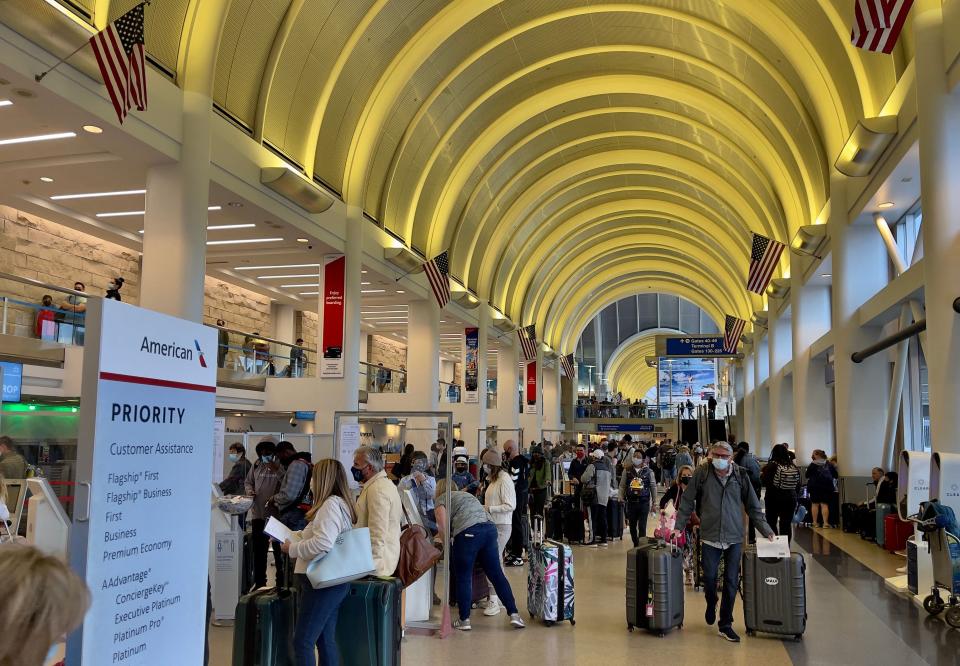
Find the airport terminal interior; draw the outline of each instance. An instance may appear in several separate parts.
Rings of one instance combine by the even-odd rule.
[[[960,664],[960,106],[960,0],[0,0],[0,572],[28,571],[22,557],[86,586],[0,596],[0,666],[107,665],[299,666],[339,659],[343,666],[411,664]],[[78,611],[48,632],[17,635],[3,606],[28,599]],[[412,576],[413,548],[435,557]]]

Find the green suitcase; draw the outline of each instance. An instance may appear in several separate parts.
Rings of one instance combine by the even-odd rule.
[[[342,666],[399,666],[402,635],[401,620],[401,602],[402,582],[396,578],[367,578],[351,583],[349,592],[339,610],[336,633],[336,639]]]
[[[296,592],[286,589],[262,588],[240,598],[235,615],[233,650],[233,666],[293,666],[295,662],[292,644],[293,635],[296,619]]]

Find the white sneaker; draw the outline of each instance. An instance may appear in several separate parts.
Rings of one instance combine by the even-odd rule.
[[[472,629],[470,619],[462,620],[458,618],[452,624],[455,629],[462,631],[469,631]]]
[[[525,628],[525,624],[522,619],[519,613],[515,613],[510,616],[510,624],[515,628],[520,629]]]
[[[486,606],[483,612],[484,616],[495,616],[501,613],[501,605],[497,597],[490,597],[487,601]]]

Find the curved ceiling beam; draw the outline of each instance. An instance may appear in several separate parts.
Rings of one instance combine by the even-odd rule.
[[[563,103],[606,94],[613,90],[635,93],[655,90],[665,98],[700,108],[709,108],[711,116],[728,125],[739,126],[752,150],[769,149],[766,141],[758,141],[753,137],[765,134],[756,121],[725,100],[708,91],[688,83],[648,75],[618,74],[605,74],[570,80],[522,100],[498,118],[496,124],[481,132],[459,157],[451,173],[446,167],[443,174],[444,186],[435,205],[422,212],[430,242],[426,245],[429,252],[439,251],[439,245],[446,237],[456,193],[462,190],[467,180],[480,161],[512,132],[532,118],[545,113]],[[825,197],[825,166],[820,148],[814,146],[814,160],[808,160],[799,144],[780,119],[766,118],[774,129],[773,136],[784,144],[802,179],[810,210],[816,210]],[[439,159],[447,150],[453,136],[486,98],[480,98],[463,112],[439,139],[407,199],[406,213],[401,213],[402,235],[412,239],[422,202],[421,197]],[[798,226],[809,221],[794,220],[790,224]],[[500,85],[497,90],[507,87],[508,81]]]
[[[824,49],[814,40],[829,39],[846,41],[843,34],[811,35],[801,29],[778,8],[758,2],[743,6],[733,3],[723,8],[738,13],[762,32],[781,35],[786,28],[791,38],[777,40],[777,45],[804,85],[805,98],[811,100],[818,111],[817,115],[828,146],[838,146],[849,133],[848,117],[858,117],[864,108],[873,110],[871,80],[858,57],[843,63],[854,70],[853,80],[861,83],[859,92],[868,103],[862,103],[851,112],[847,111],[840,90],[848,90],[834,81],[837,63],[828,63],[820,56]],[[378,142],[387,119],[408,83],[435,52],[437,44],[443,44],[471,21],[497,4],[496,0],[473,0],[468,3],[458,3],[455,12],[452,3],[412,37],[407,48],[398,54],[386,69],[368,99],[356,127],[351,144],[344,181],[346,191],[355,192],[368,176],[373,147]],[[732,30],[695,14],[677,9],[621,3],[612,3],[565,10],[534,19],[506,32],[466,58],[435,89],[425,102],[425,108],[459,76],[496,46],[540,25],[583,13],[597,14],[619,12],[635,14],[653,14],[693,25],[696,31],[727,42],[746,54],[772,74],[780,72],[766,57]],[[817,0],[817,9],[830,15],[835,25],[837,13],[828,0]],[[316,132],[307,138],[309,149],[316,150],[317,137]],[[320,119],[326,109],[318,105],[315,114]],[[316,120],[311,126],[320,126]]]
[[[683,334],[684,332],[677,329],[652,327],[639,332],[621,342],[609,357],[604,365],[604,372],[609,386],[614,386],[621,373],[638,357],[642,354],[642,359],[646,368],[645,358],[655,354],[655,339],[657,335],[668,335]]]

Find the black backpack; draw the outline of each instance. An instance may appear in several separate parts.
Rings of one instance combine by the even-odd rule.
[[[645,477],[643,467],[639,470],[635,469],[627,471],[629,475],[625,495],[625,499],[630,502],[642,503],[645,502],[649,503],[651,495],[649,479]],[[641,487],[639,489],[632,486],[634,481],[638,481]]]

